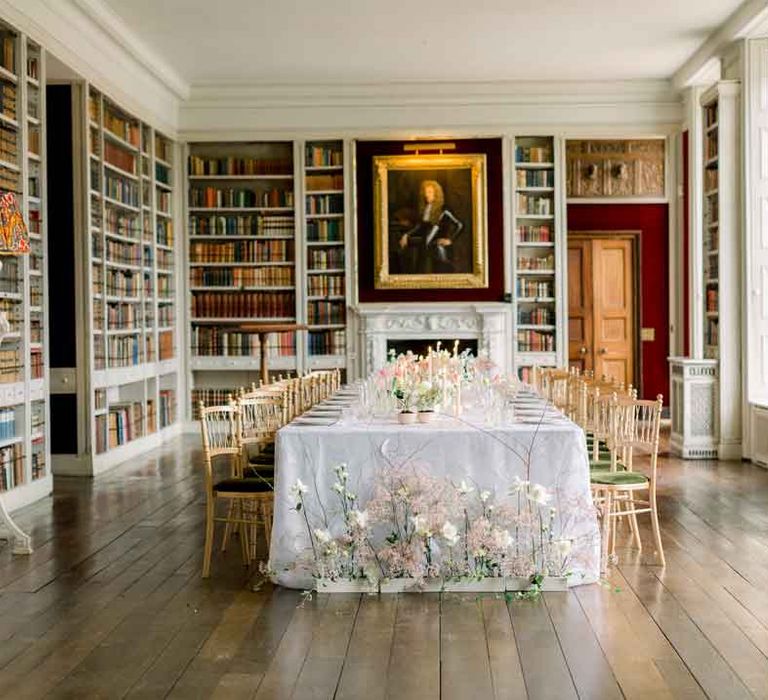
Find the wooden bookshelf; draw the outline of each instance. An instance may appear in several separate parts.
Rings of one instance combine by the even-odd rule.
[[[190,380],[193,416],[197,396],[209,397],[233,387],[245,386],[259,380],[260,347],[258,335],[238,330],[237,323],[272,322],[294,322],[299,318],[297,220],[294,169],[296,161],[293,142],[266,142],[193,143],[189,145],[188,167],[188,249]],[[269,367],[274,372],[298,372],[297,356],[300,339],[292,332],[271,334],[267,347]]]
[[[45,89],[45,52],[40,46],[5,23],[0,24],[0,189],[16,192],[30,235],[30,255],[3,256],[0,274],[0,306],[10,320],[11,330],[0,346],[0,487],[5,505],[10,511],[23,506],[50,492],[52,485],[50,463],[50,424],[48,396],[49,361],[47,303],[46,239],[48,227],[46,207]]]
[[[92,470],[97,472],[152,446],[163,433],[177,422],[179,370],[176,320],[176,244],[173,227],[174,191],[176,184],[175,143],[135,117],[90,85],[86,95],[87,164],[87,224],[90,234],[90,248],[86,270],[91,299],[87,317],[92,345],[89,391]]]
[[[309,326],[306,343],[306,365],[308,369],[347,368],[347,282],[345,270],[346,250],[344,179],[345,174],[344,141],[331,141],[308,141],[303,144],[304,210],[304,236],[307,273],[304,280],[304,320]]]
[[[512,176],[511,180],[512,200],[512,281],[514,305],[514,366],[519,377],[527,381],[533,365],[554,366],[560,361],[562,354],[562,336],[561,267],[559,259],[563,236],[559,200],[560,196],[558,140],[550,136],[516,136],[512,141]]]

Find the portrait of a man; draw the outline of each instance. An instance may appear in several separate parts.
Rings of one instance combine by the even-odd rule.
[[[376,287],[381,288],[436,288],[477,287],[485,285],[486,253],[484,156],[434,156],[384,156],[374,159],[375,187],[377,271]]]

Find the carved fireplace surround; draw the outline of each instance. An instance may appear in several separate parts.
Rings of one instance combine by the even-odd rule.
[[[477,341],[479,352],[485,354],[506,372],[511,371],[511,306],[503,303],[447,303],[360,304],[353,310],[357,323],[361,375],[365,376],[386,364],[388,340],[419,340],[430,339],[446,341],[456,339],[473,339]]]

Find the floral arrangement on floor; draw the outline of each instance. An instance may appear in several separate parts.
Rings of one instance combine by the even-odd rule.
[[[391,581],[407,581],[407,587],[420,588],[437,581],[440,589],[468,582],[492,582],[488,590],[528,590],[527,595],[537,594],[548,577],[555,577],[563,582],[568,575],[572,541],[557,537],[557,512],[552,503],[552,494],[543,486],[517,478],[500,498],[463,481],[457,484],[431,475],[418,465],[394,466],[380,473],[369,501],[360,505],[357,495],[350,490],[348,466],[341,464],[334,467],[335,481],[332,488],[341,517],[338,532],[318,526],[307,509],[308,487],[298,479],[292,487],[296,511],[304,520],[312,552],[309,564],[318,589],[324,589],[339,581],[356,581],[372,589]],[[514,580],[512,589],[504,582]]]

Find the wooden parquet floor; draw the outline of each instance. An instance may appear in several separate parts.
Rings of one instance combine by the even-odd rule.
[[[17,521],[33,535],[35,551],[31,557],[12,557],[4,544],[0,550],[0,698],[341,698],[345,699],[620,698],[768,698],[768,471],[745,463],[660,461],[662,526],[668,561],[665,571],[654,565],[649,528],[644,524],[644,555],[624,547],[605,584],[548,594],[533,602],[469,595],[408,594],[383,598],[354,595],[320,595],[303,604],[300,592],[263,586],[254,591],[254,577],[241,566],[238,546],[215,556],[211,580],[200,579],[203,511],[198,440],[189,436],[94,480],[56,479],[54,496],[17,513]]]

